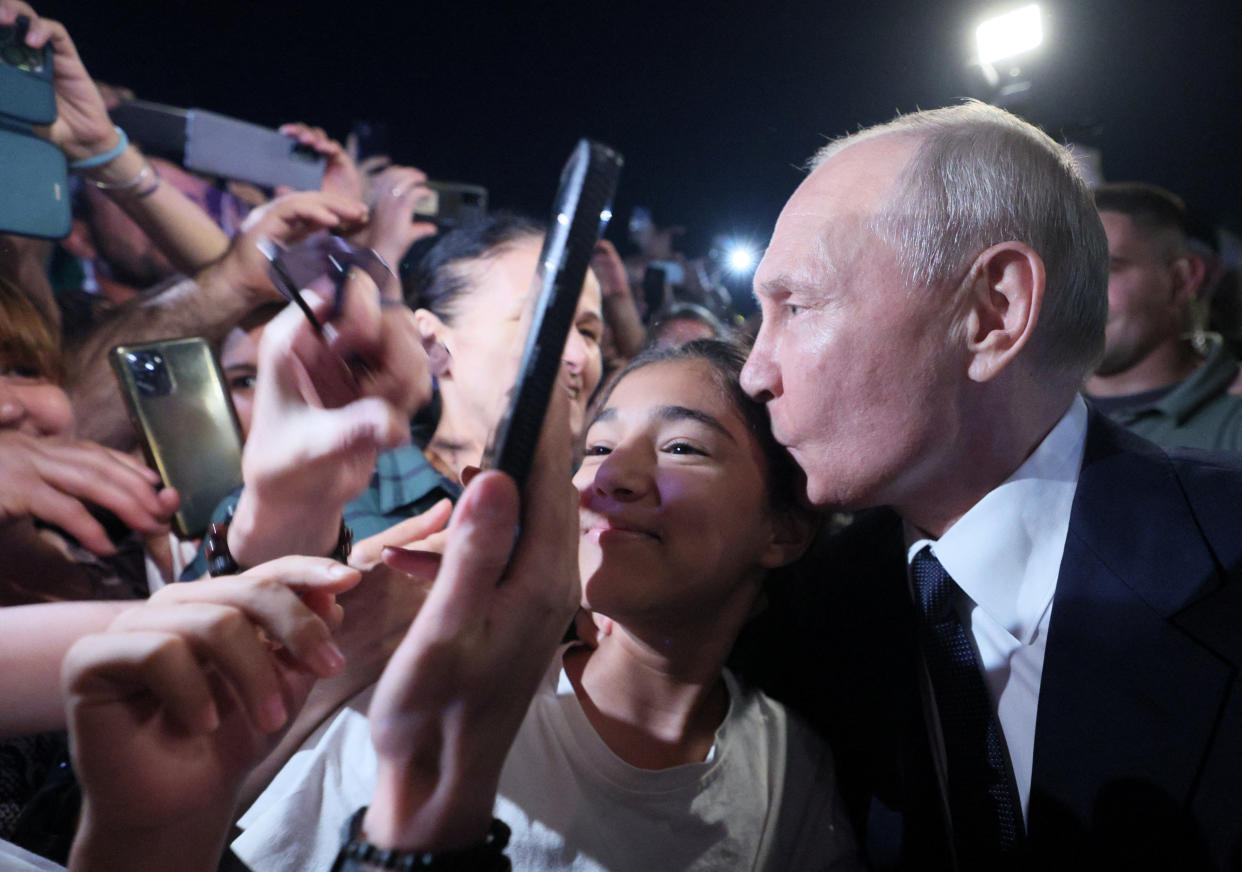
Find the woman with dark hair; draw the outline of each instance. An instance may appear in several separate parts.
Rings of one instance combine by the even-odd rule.
[[[413,309],[425,345],[429,347],[438,387],[438,416],[423,437],[427,457],[442,474],[455,480],[464,466],[479,464],[489,434],[500,416],[510,386],[514,383],[522,339],[520,328],[530,297],[543,239],[542,227],[521,216],[502,212],[445,234],[422,257],[403,269],[402,281],[407,303]],[[563,384],[571,398],[571,430],[580,434],[588,403],[602,372],[600,345],[603,329],[600,284],[589,272],[563,356]]]
[[[584,461],[573,480],[580,496],[579,553],[586,641],[563,646],[544,677],[505,761],[494,812],[513,831],[507,852],[515,869],[528,870],[760,870],[840,869],[857,867],[852,838],[837,800],[832,758],[824,743],[780,704],[739,682],[724,666],[738,633],[760,606],[762,588],[773,572],[790,571],[811,541],[818,519],[798,503],[798,471],[770,434],[764,407],[744,395],[737,383],[745,352],[719,341],[698,341],[640,355],[613,380],[586,432]],[[349,814],[369,801],[388,760],[372,747],[371,736],[400,734],[404,720],[383,688],[403,680],[402,663],[393,660],[369,709],[360,701],[319,731],[239,822],[244,832],[232,847],[254,872],[328,867]]]

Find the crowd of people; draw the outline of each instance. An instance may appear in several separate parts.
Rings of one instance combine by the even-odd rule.
[[[322,129],[296,122],[281,131],[325,159],[321,189],[271,192],[146,156],[108,116],[132,95],[91,80],[66,29],[19,0],[0,0],[0,23],[54,53],[57,121],[40,133],[63,152],[78,181],[73,231],[60,243],[0,235],[0,868],[27,870],[475,870],[1242,869],[1242,454],[1242,374],[1224,300],[1237,286],[1172,193],[1146,183],[1085,186],[1067,150],[1018,117],[978,102],[914,113],[829,143],[786,203],[753,282],[762,317],[747,325],[723,303],[709,271],[672,251],[673,230],[639,227],[630,257],[601,239],[584,282],[530,476],[522,490],[483,460],[515,380],[546,228],[526,216],[498,210],[446,229],[415,215],[429,190],[419,169],[356,158]],[[169,530],[187,495],[151,468],[107,358],[113,347],[193,335],[213,347],[244,446],[238,480],[201,535]],[[269,254],[329,237],[382,265],[314,279],[294,305],[274,283]]]

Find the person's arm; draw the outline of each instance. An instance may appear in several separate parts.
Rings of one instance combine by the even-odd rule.
[[[571,454],[566,394],[555,391],[532,472],[521,500],[512,480],[498,471],[485,471],[472,478],[454,513],[441,568],[426,602],[377,685],[369,714],[378,763],[377,787],[363,823],[363,838],[380,848],[407,851],[450,851],[479,843],[487,832],[503,763],[531,699],[580,600],[577,561],[577,495],[570,483]],[[399,566],[402,553],[389,551],[385,557]],[[519,518],[521,535],[509,556]]]
[[[60,670],[65,653],[83,635],[104,631],[122,610],[136,606],[136,601],[84,601],[12,606],[0,609],[0,696],[7,703],[0,708],[0,737],[28,735],[65,728],[64,704],[59,689]]]
[[[606,240],[599,240],[591,262],[591,268],[601,286],[602,302],[605,321],[612,330],[617,353],[621,358],[633,357],[641,349],[646,337],[646,332],[639,314],[624,265],[612,244]]]
[[[69,859],[70,870],[214,870],[219,862],[243,777],[272,743],[272,738],[298,709],[316,678],[337,674],[344,663],[330,636],[341,617],[333,596],[357,583],[358,572],[325,559],[286,558],[231,579],[164,588],[145,604],[121,613],[107,632],[79,639],[64,658],[62,677],[74,768],[83,789],[82,817]]]
[[[268,276],[268,262],[256,246],[261,235],[287,246],[317,231],[352,226],[365,220],[366,208],[362,203],[322,192],[291,193],[251,212],[223,258],[198,273],[194,280],[183,279],[157,292],[126,302],[67,350],[69,374],[67,388],[78,416],[80,435],[124,451],[136,445],[136,438],[106,356],[115,345],[199,334],[217,343],[237,322],[258,305],[280,299]]]
[[[138,148],[131,145],[114,158],[98,166],[80,170],[87,184],[96,183],[136,222],[178,269],[190,274],[224,255],[229,240],[204,211],[171,185],[162,184]],[[39,17],[24,0],[0,0],[0,24],[11,25],[20,14],[31,19],[26,43],[37,50],[48,44],[52,47],[57,118],[51,125],[37,131],[63,151],[71,163],[107,154],[120,144],[120,137],[110,121],[103,97],[85,68],[65,27],[57,21]]]

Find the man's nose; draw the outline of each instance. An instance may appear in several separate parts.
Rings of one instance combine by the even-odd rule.
[[[740,375],[740,384],[744,391],[753,399],[760,402],[766,402],[779,395],[780,390],[779,371],[772,358],[769,344],[761,328]]]

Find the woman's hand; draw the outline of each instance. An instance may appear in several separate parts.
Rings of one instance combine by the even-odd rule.
[[[25,43],[32,49],[41,49],[50,44],[52,49],[57,118],[50,126],[36,129],[39,133],[61,149],[70,161],[84,159],[106,152],[115,146],[120,139],[109,118],[102,94],[86,70],[65,27],[52,19],[40,18],[31,6],[21,0],[0,0],[0,25],[13,26],[19,16],[27,16],[31,21]]]
[[[180,501],[174,488],[160,488],[159,475],[132,457],[93,442],[42,437],[11,431],[0,433],[0,525],[29,515],[59,528],[96,554],[109,555],[116,551],[100,523],[91,515],[89,506],[97,506],[113,513],[132,529],[150,533],[168,524]]]

